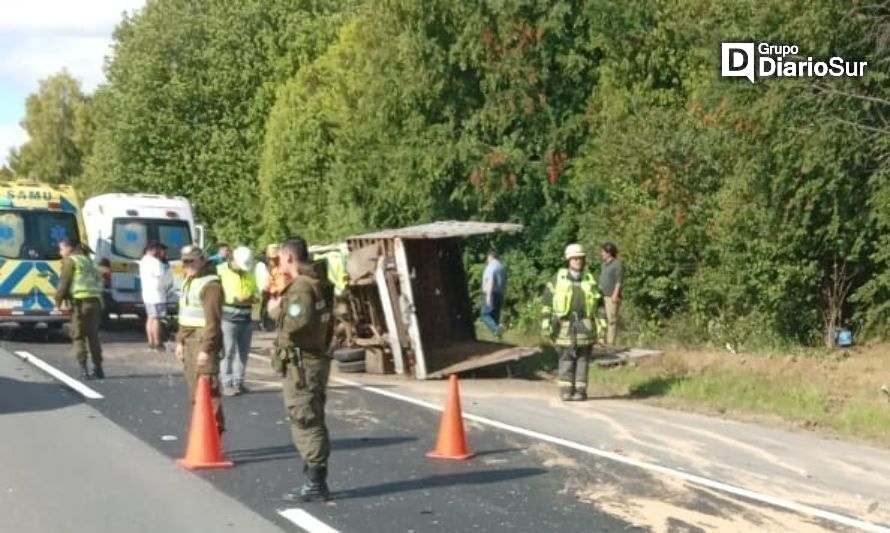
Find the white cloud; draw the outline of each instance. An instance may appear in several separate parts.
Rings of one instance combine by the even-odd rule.
[[[65,68],[75,77],[79,79],[86,91],[91,91],[105,79],[102,69],[105,56],[110,54],[111,37],[44,36],[38,38],[32,37],[21,39],[0,53],[0,83],[8,84],[32,92],[36,90],[38,81],[60,71]]]
[[[82,82],[84,90],[91,91],[104,81],[103,66],[105,57],[111,53],[111,32],[120,21],[123,12],[133,13],[145,4],[146,0],[27,0],[19,2],[5,0],[0,11],[0,87],[7,100],[0,102],[4,109],[20,105],[20,115],[24,116],[24,97],[18,98],[18,94],[26,95],[37,90],[38,81],[65,69]],[[27,135],[16,124],[0,123],[0,165],[5,161],[9,147],[19,145],[27,140]]]
[[[27,133],[16,124],[0,124],[0,164],[5,163],[7,158],[8,153],[11,148],[20,146],[27,141],[28,137]]]
[[[146,0],[28,0],[19,2],[5,1],[0,16],[0,30],[30,31],[39,30],[63,30],[82,31],[109,30],[116,25],[124,11],[130,12],[143,6]]]

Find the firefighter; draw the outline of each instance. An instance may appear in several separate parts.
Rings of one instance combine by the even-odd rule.
[[[594,324],[594,315],[601,297],[596,282],[591,274],[585,270],[587,256],[581,244],[569,244],[565,250],[566,268],[561,268],[546,288],[543,295],[542,324],[542,333],[554,343],[558,356],[558,383],[560,398],[564,401],[583,401],[587,399],[588,367],[593,345],[596,339],[596,328]]]

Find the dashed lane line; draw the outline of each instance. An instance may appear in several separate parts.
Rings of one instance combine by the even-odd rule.
[[[701,476],[663,466],[634,459],[615,453],[602,450],[576,442],[480,416],[463,412],[463,418],[485,425],[554,444],[644,470],[676,478],[698,485],[800,514],[855,528],[872,533],[890,533],[890,527],[864,521],[856,518],[762,493]],[[346,379],[333,377],[332,381],[383,396],[437,411],[443,411],[443,407],[429,402]],[[250,354],[251,357],[269,362],[270,358],[256,354]]]
[[[329,526],[304,510],[297,508],[296,507],[277,511],[283,517],[309,533],[339,533],[337,530]]]
[[[42,370],[86,398],[91,399],[102,399],[103,395],[63,372],[30,353],[25,351],[15,351],[14,354],[24,361]]]
[[[812,517],[874,533],[890,533],[890,528],[837,513],[747,489],[667,467],[634,459],[565,439],[464,412],[463,418],[485,425],[568,448],[644,470],[680,479],[687,482],[758,502],[803,515]],[[332,378],[333,381],[369,392],[433,410],[442,411],[442,407],[425,401],[342,378]]]
[[[42,370],[67,386],[89,399],[104,399],[101,394],[30,353],[25,351],[14,351],[15,355],[24,361]],[[296,508],[278,510],[278,514],[309,533],[340,533],[336,530],[302,509]],[[255,356],[261,358],[263,356]]]

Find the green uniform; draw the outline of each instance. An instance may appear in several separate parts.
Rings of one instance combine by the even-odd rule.
[[[331,359],[327,353],[333,331],[331,312],[332,293],[329,285],[320,279],[310,267],[300,269],[296,278],[285,288],[279,309],[276,316],[277,330],[276,348],[272,366],[283,376],[283,397],[290,421],[293,440],[307,469],[326,470],[330,449],[330,442],[325,420],[326,389],[330,372]]]
[[[210,379],[210,395],[218,428],[221,433],[225,428],[224,414],[221,402],[219,371],[222,348],[221,322],[222,314],[222,291],[218,277],[210,270],[206,270],[198,276],[185,278],[182,286],[179,307],[179,330],[176,341],[184,346],[184,373],[188,385],[190,398],[193,404],[199,375],[207,375]],[[197,358],[201,351],[208,353],[209,361],[203,365],[198,365]]]
[[[70,329],[77,361],[82,367],[86,364],[88,352],[95,368],[101,369],[102,359],[102,351],[99,339],[99,330],[102,314],[102,288],[99,270],[90,258],[81,251],[73,253],[62,261],[60,278],[55,297],[56,306],[60,306],[66,300],[72,302],[72,315]]]
[[[589,360],[596,337],[596,330],[594,319],[596,309],[600,296],[593,278],[589,273],[584,273],[576,278],[570,274],[569,269],[561,269],[547,286],[543,298],[542,331],[554,341],[559,358],[558,385],[562,395],[570,395],[576,392],[582,396],[586,396]]]

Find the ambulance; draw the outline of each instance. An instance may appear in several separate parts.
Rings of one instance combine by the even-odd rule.
[[[43,184],[29,181],[0,181],[0,323],[15,323],[28,327],[42,322],[52,329],[61,328],[62,324],[71,320],[70,310],[54,311],[54,296],[59,280],[61,261],[57,243],[64,238],[82,239],[84,232],[78,195],[71,186]]]
[[[195,224],[192,206],[187,198],[145,194],[105,194],[88,199],[84,205],[83,214],[89,246],[93,251],[95,261],[101,265],[103,272],[105,316],[107,320],[112,315],[136,314],[143,317],[145,313],[139,276],[139,260],[143,257],[146,246],[153,240],[167,246],[169,265],[174,281],[173,287],[168,296],[168,313],[176,314],[183,275],[181,252],[182,247],[195,243],[203,248],[203,228]]]

